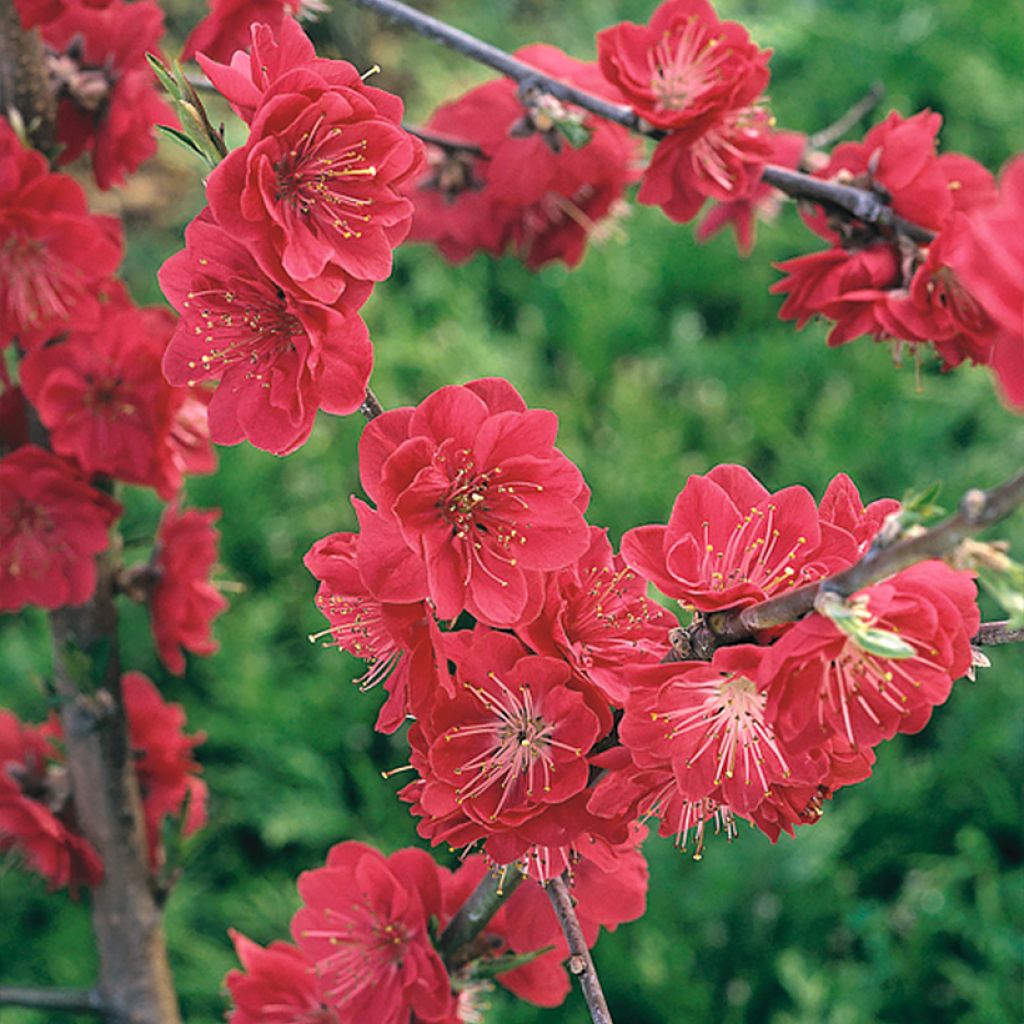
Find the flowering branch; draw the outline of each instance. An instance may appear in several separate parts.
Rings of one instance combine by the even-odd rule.
[[[570,972],[579,978],[581,987],[593,1024],[614,1024],[604,996],[588,946],[575,912],[573,899],[563,875],[551,880],[547,886],[548,895],[567,941],[570,953],[568,964]]]
[[[834,122],[809,136],[807,142],[809,149],[826,149],[838,141],[863,118],[873,111],[881,103],[885,93],[884,85],[880,82],[874,82],[867,93]]]
[[[377,397],[371,389],[367,387],[364,402],[359,406],[359,411],[368,421],[373,419],[380,415],[385,411],[383,406]]]
[[[463,960],[459,955],[479,934],[503,904],[515,891],[525,876],[515,869],[508,878],[504,869],[487,873],[449,923],[440,937],[438,949],[448,969],[460,967]]]
[[[716,648],[747,639],[757,632],[797,620],[813,610],[820,595],[830,593],[845,597],[919,562],[947,554],[968,538],[1008,516],[1024,503],[1024,471],[987,491],[972,488],[963,495],[958,512],[930,529],[914,536],[898,539],[898,534],[883,527],[872,546],[857,563],[835,576],[794,589],[778,597],[744,608],[709,614],[690,626],[674,630],[671,639],[674,647],[665,660],[686,660],[692,658],[709,659]],[[1008,637],[1000,640],[979,640],[983,643],[1013,642],[1011,631],[993,628],[989,635]]]
[[[540,91],[655,140],[663,138],[665,133],[649,125],[628,106],[607,101],[552,77],[502,50],[444,22],[423,13],[397,0],[351,0],[354,4],[374,11],[495,70],[517,82],[525,100]],[[916,242],[926,244],[935,238],[934,232],[897,216],[881,196],[871,191],[821,180],[804,173],[767,163],[762,172],[763,180],[792,198],[811,200],[841,211],[861,221],[902,234]]]
[[[94,989],[83,990],[39,987],[0,986],[0,1006],[9,1006],[43,1010],[52,1010],[86,1014],[92,1014],[109,1016],[109,1012],[100,999],[98,992]]]

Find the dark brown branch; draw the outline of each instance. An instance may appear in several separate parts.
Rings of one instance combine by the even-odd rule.
[[[646,123],[628,106],[607,101],[552,77],[498,48],[396,0],[351,0],[354,4],[374,11],[495,70],[519,83],[521,95],[528,98],[532,92],[543,92],[657,141],[666,135]],[[880,196],[870,191],[828,182],[797,171],[769,164],[764,167],[763,180],[795,199],[805,199],[823,203],[867,223],[898,232],[917,242],[926,243],[934,238],[934,232],[896,216]]]
[[[368,387],[366,391],[364,402],[360,405],[359,410],[362,415],[369,421],[380,415],[385,411],[384,408],[372,390]]]
[[[473,156],[484,157],[483,151],[477,144],[425,129],[419,126],[403,123],[403,129],[427,143],[449,151],[467,153]]]
[[[440,937],[438,949],[449,970],[456,969],[469,960],[461,955],[473,942],[504,903],[518,887],[524,877],[516,866],[489,872],[483,877],[473,892],[452,919]]]
[[[82,990],[40,987],[0,986],[0,1006],[11,1006],[43,1010],[50,1010],[84,1014],[107,1015],[107,1010],[102,1003],[96,990]]]
[[[810,149],[827,149],[837,142],[880,104],[885,94],[884,84],[875,81],[867,93],[834,122],[822,129],[808,136],[807,144]]]
[[[1011,629],[1006,621],[982,623],[978,631],[970,641],[974,646],[995,646],[1013,643],[1024,643],[1024,628]]]
[[[903,569],[924,560],[941,557],[956,548],[961,542],[1008,516],[1024,503],[1024,471],[988,491],[972,489],[963,496],[957,513],[922,533],[899,540],[889,540],[885,528],[868,551],[855,565],[835,576],[794,589],[776,598],[746,608],[710,614],[695,628],[692,643],[695,657],[710,656],[701,649],[710,641],[712,648],[747,639],[757,632],[796,620],[812,611],[819,594],[827,591],[846,597]],[[709,636],[699,636],[699,630],[704,630]]]
[[[568,944],[570,954],[567,965],[571,973],[579,978],[581,987],[593,1024],[612,1024],[612,1018],[599,981],[594,963],[575,912],[574,902],[564,875],[551,880],[547,886],[548,895]]]
[[[56,142],[55,137],[56,99],[49,82],[42,44],[37,30],[26,31],[21,26],[13,0],[0,0],[0,116],[20,117],[27,137],[31,144],[49,157],[54,155]]]

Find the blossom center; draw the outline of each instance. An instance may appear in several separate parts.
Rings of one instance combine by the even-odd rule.
[[[325,230],[333,230],[344,239],[359,239],[372,219],[369,209],[374,199],[357,194],[363,187],[374,182],[378,169],[367,162],[368,140],[364,138],[348,143],[342,141],[343,130],[339,127],[324,128],[325,116],[320,114],[310,130],[302,134],[296,146],[279,159],[274,166],[277,188],[275,200]]]
[[[335,594],[322,594],[317,596],[316,605],[333,624],[321,632],[309,635],[311,643],[325,636],[332,637],[323,646],[334,646],[368,662],[368,671],[357,682],[361,691],[366,691],[388,677],[400,659],[402,652],[385,625],[380,602],[367,598],[342,596]]]
[[[710,37],[706,26],[693,16],[674,34],[666,33],[648,54],[648,62],[651,74],[650,87],[662,108],[675,111],[685,109],[710,88],[719,74],[718,69],[726,55],[725,49],[720,47],[720,37]]]
[[[53,257],[43,241],[12,234],[0,247],[0,278],[4,283],[0,299],[5,316],[27,325],[52,319],[65,319],[69,314],[69,299],[72,294],[69,268]]]

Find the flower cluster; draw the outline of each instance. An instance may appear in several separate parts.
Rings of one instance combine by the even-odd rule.
[[[772,837],[815,818],[823,799],[870,774],[874,746],[898,732],[917,732],[971,664],[969,641],[979,621],[971,575],[931,561],[829,604],[800,621],[717,651],[710,662],[667,658],[673,615],[645,595],[647,583],[699,616],[740,609],[835,575],[859,561],[898,502],[881,499],[865,508],[850,478],[836,476],[819,503],[800,485],[771,493],[741,466],[721,466],[687,481],[666,524],[635,527],[624,535],[621,555],[614,554],[603,532],[584,523],[587,493],[578,472],[553,446],[556,424],[550,414],[528,409],[506,382],[485,380],[437,391],[418,407],[384,413],[367,426],[360,449],[361,480],[376,509],[356,500],[359,534],[334,534],[315,544],[305,562],[321,583],[316,602],[328,620],[328,643],[369,661],[365,687],[383,680],[390,693],[377,727],[392,732],[409,716],[410,765],[417,777],[401,791],[425,839],[457,848],[481,846],[492,863],[529,865],[544,877],[594,845],[619,849],[639,818],[660,817],[662,833],[684,841],[711,819],[730,830],[736,817],[747,818]]]
[[[455,873],[440,867],[423,850],[402,849],[388,857],[359,842],[343,842],[330,850],[324,867],[304,873],[297,882],[303,905],[291,921],[294,945],[275,941],[265,950],[238,933],[231,933],[244,971],[231,971],[225,980],[234,1004],[229,1024],[253,1024],[270,1018],[296,1022],[314,1020],[332,1024],[353,1019],[398,1024],[409,1021],[455,1024],[469,1019],[473,1004],[492,976],[521,998],[540,1006],[559,1005],[570,988],[561,961],[568,951],[542,886],[528,877],[470,945],[443,962],[434,943],[489,868],[482,856],[468,857]],[[631,847],[581,859],[575,870],[584,931],[592,943],[601,925],[610,929],[644,912],[647,875],[643,858]]]
[[[376,283],[390,275],[392,251],[408,234],[413,209],[402,188],[421,166],[422,146],[401,128],[402,103],[390,93],[366,85],[357,70],[345,61],[320,60],[296,21],[286,17],[276,33],[261,23],[251,29],[251,53],[236,52],[228,65],[199,57],[211,80],[250,127],[249,138],[213,171],[207,185],[208,206],[186,231],[186,248],[166,263],[160,274],[162,288],[181,316],[164,358],[164,371],[171,384],[195,386],[205,381],[220,381],[209,408],[211,437],[216,443],[235,444],[245,439],[277,455],[293,451],[308,438],[318,408],[334,414],[353,413],[363,401],[373,357],[366,329],[357,312]]]
[[[625,22],[602,31],[597,38],[600,69],[643,122],[664,133],[645,172],[637,201],[658,206],[673,220],[686,223],[695,217],[707,198],[726,201],[748,199],[759,182],[762,167],[773,154],[769,139],[770,117],[760,101],[768,83],[770,51],[760,50],[739,23],[720,20],[708,0],[667,0],[656,9],[646,27]]]
[[[787,296],[779,314],[802,327],[811,317],[822,316],[834,322],[827,341],[838,346],[860,336],[913,344],[932,343],[947,369],[967,360],[992,366],[1008,404],[1024,408],[1024,336],[1013,267],[1013,253],[1023,220],[1014,182],[1022,176],[1009,167],[999,191],[990,173],[970,158],[958,153],[936,154],[935,141],[941,125],[941,115],[925,110],[907,119],[894,112],[867,133],[862,142],[840,144],[815,175],[825,180],[856,186],[885,197],[894,215],[932,235],[930,241],[911,235],[897,221],[893,230],[883,231],[855,219],[817,214],[806,217],[809,227],[831,244],[831,248],[778,264],[787,276],[771,289]]]
[[[31,869],[46,879],[52,888],[98,885],[103,878],[103,863],[93,847],[79,829],[73,796],[61,750],[62,730],[56,717],[39,727],[25,725],[9,712],[0,710],[0,853],[15,849]],[[184,813],[182,833],[188,836],[206,823],[206,785],[195,775],[201,769],[192,756],[192,748],[205,737],[184,735],[185,714],[179,705],[165,703],[153,683],[141,673],[129,672],[121,680],[129,737],[140,781],[151,868],[156,872],[163,859],[161,832],[164,819]]]
[[[425,138],[437,140],[427,150],[428,170],[406,189],[416,208],[410,239],[434,243],[447,259],[460,263],[479,250],[498,256],[512,250],[533,270],[556,259],[574,267],[581,260],[587,240],[604,232],[604,221],[616,213],[626,186],[635,179],[636,142],[623,127],[597,118],[545,96],[524,107],[512,80],[502,79],[481,85],[436,110],[424,128]],[[519,50],[514,56],[551,76],[606,99],[618,98],[593,64],[572,59],[553,46],[537,44]],[[457,141],[446,145],[447,136]]]
[[[57,136],[63,147],[58,161],[63,165],[89,152],[96,183],[104,190],[120,184],[157,150],[153,125],[176,123],[172,111],[157,92],[156,82],[145,60],[146,52],[155,52],[163,32],[163,13],[153,0],[91,0],[87,3],[62,0],[43,4],[22,0],[15,4],[26,27],[38,26],[47,48],[48,73],[58,93]]]

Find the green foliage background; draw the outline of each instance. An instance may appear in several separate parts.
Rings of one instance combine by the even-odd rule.
[[[414,403],[438,385],[490,374],[511,378],[532,405],[554,408],[561,417],[561,444],[593,486],[592,521],[608,525],[615,540],[632,524],[664,520],[687,475],[724,461],[742,461],[773,489],[800,482],[819,495],[836,471],[849,471],[869,499],[942,480],[948,504],[967,486],[993,484],[1022,460],[1024,428],[1000,407],[984,370],[941,375],[926,357],[918,387],[912,365],[894,370],[888,352],[866,340],[829,352],[821,325],[798,334],[778,321],[771,263],[815,247],[790,208],[744,263],[725,237],[704,248],[654,210],[633,206],[621,239],[591,250],[578,271],[553,266],[534,276],[514,261],[479,258],[453,269],[426,248],[406,247],[365,311],[376,345],[375,388],[386,406]],[[649,914],[601,940],[595,953],[616,1020],[624,1024],[763,1021],[778,1024],[1006,1023],[1022,1019],[1021,687],[1024,664],[1019,650],[997,650],[976,685],[961,682],[926,732],[884,746],[873,779],[842,794],[818,825],[774,846],[755,832],[712,843],[696,864],[656,837],[646,844],[652,871]],[[124,610],[125,662],[148,672],[209,738],[200,751],[211,793],[211,826],[184,850],[186,870],[170,901],[166,925],[186,1021],[215,1021],[225,1011],[220,979],[235,964],[225,930],[232,925],[261,942],[286,936],[298,872],[319,865],[332,842],[356,837],[390,850],[417,842],[413,823],[379,771],[405,762],[401,741],[373,733],[378,694],[359,695],[349,682],[358,666],[305,640],[320,625],[300,556],[318,536],[356,525],[347,497],[358,490],[355,453],[361,422],[322,417],[309,444],[284,461],[245,446],[222,450],[219,474],[189,483],[190,502],[223,509],[222,577],[245,586],[216,628],[222,650],[177,680],[159,669],[139,609]],[[746,22],[757,41],[774,48],[772,99],[781,126],[813,131],[837,117],[877,78],[888,88],[887,104],[907,114],[927,105],[945,114],[943,145],[971,153],[994,169],[1023,146],[1024,8],[1001,0],[721,0],[720,13]],[[0,983],[87,985],[95,971],[87,911],[18,871],[0,869]],[[335,0],[335,11],[313,31],[324,52],[383,67],[378,84],[404,94],[413,118],[424,118],[433,104],[487,77],[486,71]],[[199,170],[182,151],[166,151],[125,193],[96,200],[126,217],[130,241],[125,273],[139,301],[160,302],[154,274],[200,206]],[[594,31],[623,18],[645,21],[654,0],[437,0],[429,9],[509,49],[540,39],[589,57]],[[0,621],[1,700],[28,719],[44,717],[48,646],[44,616],[30,613]],[[576,992],[561,1010],[542,1012],[498,993],[488,1019],[493,1024],[583,1020],[585,1011]],[[149,495],[128,489],[126,537],[150,536],[160,509]],[[198,4],[168,4],[172,37],[181,39],[198,14]],[[50,1016],[0,1009],[1,1024],[39,1024]],[[1020,516],[1006,530],[1024,552]]]

